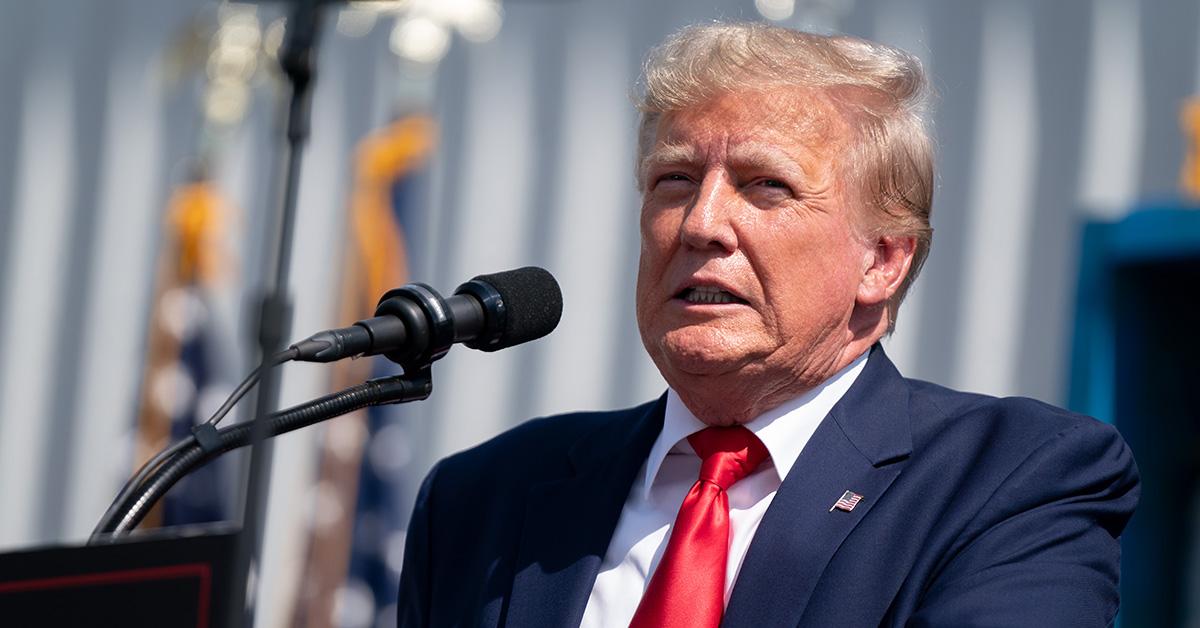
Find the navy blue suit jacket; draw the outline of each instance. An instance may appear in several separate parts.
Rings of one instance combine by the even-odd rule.
[[[761,628],[780,626],[842,627],[863,626],[1107,626],[1118,607],[1119,536],[1137,503],[1139,478],[1130,451],[1113,427],[1033,400],[972,395],[901,377],[877,345],[859,378],[817,429],[776,494],[749,548],[726,611],[722,626]],[[572,414],[530,421],[482,445],[443,460],[429,474],[420,490],[410,527],[400,589],[401,626],[577,626],[629,490],[662,425],[664,403],[661,399],[629,410]],[[847,489],[865,496],[852,512],[829,509]]]

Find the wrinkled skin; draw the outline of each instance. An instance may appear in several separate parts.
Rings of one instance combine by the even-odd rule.
[[[913,237],[877,236],[849,183],[842,163],[854,136],[842,112],[818,91],[794,89],[725,94],[697,107],[666,114],[659,121],[654,142],[642,164],[641,257],[637,287],[637,317],[644,345],[663,376],[697,417],[712,425],[741,424],[824,381],[856,358],[887,332],[888,301],[909,269],[915,244]],[[686,298],[697,289],[710,296]],[[711,302],[719,289],[725,302]]]

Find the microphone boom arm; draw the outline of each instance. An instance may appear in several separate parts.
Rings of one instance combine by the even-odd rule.
[[[431,369],[426,365],[400,375],[378,378],[269,415],[264,418],[219,429],[212,429],[205,445],[194,442],[174,454],[166,461],[116,509],[107,514],[89,541],[89,545],[128,534],[173,485],[193,470],[229,451],[252,444],[256,425],[265,430],[266,437],[273,437],[369,406],[403,403],[427,399],[432,391]]]
[[[262,440],[364,407],[426,399],[432,392],[431,364],[445,355],[455,342],[487,353],[540,338],[554,330],[562,315],[562,293],[553,276],[542,268],[527,267],[476,277],[460,286],[452,296],[444,298],[426,284],[412,283],[388,292],[380,299],[375,316],[348,327],[322,331],[275,354],[244,381],[212,418],[192,429],[193,435],[160,452],[128,481],[99,522],[88,543],[94,544],[129,532],[143,519],[151,507],[180,479],[195,468],[230,450],[257,443]],[[283,411],[267,414],[261,403],[255,420],[218,430],[215,424],[262,375],[263,382],[274,381],[270,368],[289,361],[328,362],[351,357],[381,354],[404,367],[404,375],[376,379]],[[247,521],[256,524],[257,520],[247,510]]]

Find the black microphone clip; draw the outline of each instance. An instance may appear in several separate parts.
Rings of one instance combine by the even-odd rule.
[[[361,321],[355,325],[364,327],[377,341],[376,347],[396,346],[395,349],[382,352],[385,357],[403,366],[406,371],[415,366],[428,365],[444,356],[450,350],[455,338],[455,318],[449,302],[424,283],[412,283],[389,291],[382,296],[375,310],[375,317]]]

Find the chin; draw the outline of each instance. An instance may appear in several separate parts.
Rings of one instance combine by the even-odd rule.
[[[697,419],[710,426],[724,427],[746,423],[757,415],[750,407],[744,404],[742,399],[735,394],[722,390],[713,391],[710,387],[699,391],[676,387],[675,391],[683,402]]]
[[[703,376],[722,375],[738,371],[755,360],[755,356],[730,340],[728,335],[717,330],[688,328],[674,331],[664,335],[658,347],[663,363],[659,365],[664,372],[668,370],[682,375]]]

